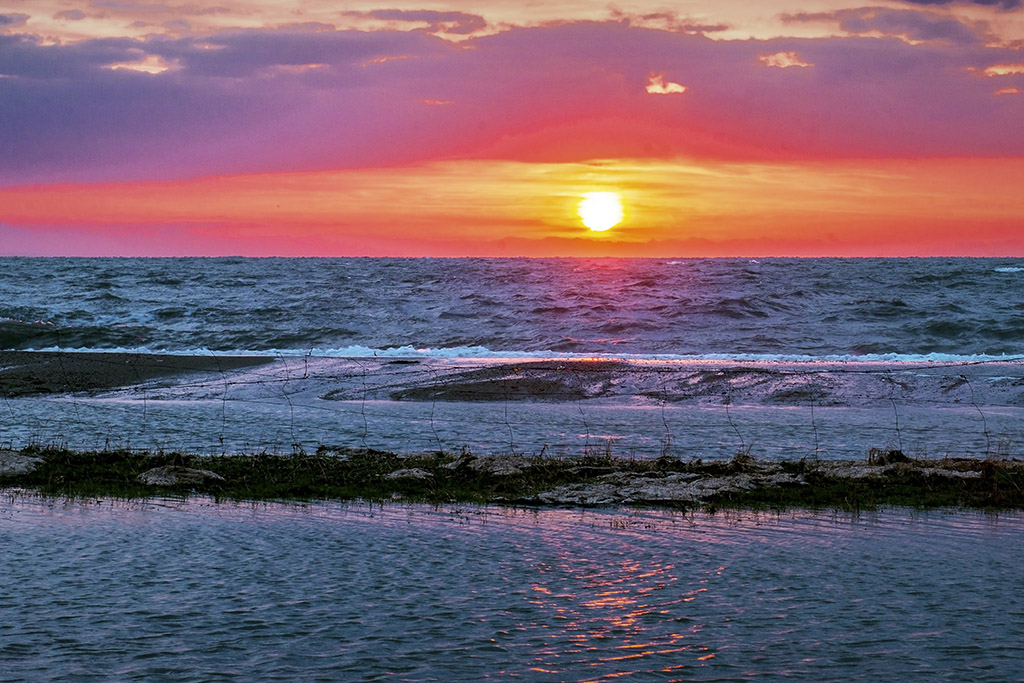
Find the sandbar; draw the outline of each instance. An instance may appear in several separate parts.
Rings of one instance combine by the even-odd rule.
[[[65,393],[96,392],[134,385],[162,378],[175,378],[192,374],[205,374],[210,375],[262,365],[272,362],[274,358],[262,356],[200,355],[172,355],[118,352],[0,351],[0,396],[11,398]]]

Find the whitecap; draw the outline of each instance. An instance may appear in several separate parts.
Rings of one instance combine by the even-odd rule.
[[[428,348],[406,345],[381,348],[354,345],[340,348],[277,349],[256,350],[250,349],[213,350],[206,348],[182,349],[151,349],[144,346],[128,348],[124,347],[105,349],[50,347],[37,351],[81,353],[118,353],[196,356],[253,356],[286,358],[305,357],[332,358],[408,358],[513,360],[518,359],[600,360],[741,363],[879,363],[947,364],[970,363],[1024,363],[1024,353],[1015,355],[928,353],[825,354],[821,355],[796,354],[718,353],[696,354],[637,353],[599,353],[559,352],[548,350],[493,350],[484,346],[467,346]]]

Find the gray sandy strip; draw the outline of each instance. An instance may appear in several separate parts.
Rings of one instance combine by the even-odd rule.
[[[274,358],[261,356],[193,355],[170,355],[112,352],[70,352],[0,351],[0,396],[12,397],[107,390],[139,384],[161,378],[169,378],[192,374],[213,374],[257,366],[272,362]]]

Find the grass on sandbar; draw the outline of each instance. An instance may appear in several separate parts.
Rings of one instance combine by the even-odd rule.
[[[896,466],[879,467],[874,477],[852,477],[827,464],[803,460],[780,463],[761,463],[744,453],[729,461],[684,461],[672,457],[638,460],[614,457],[608,454],[565,458],[515,456],[475,457],[469,454],[431,453],[406,456],[368,449],[322,448],[314,453],[201,456],[177,453],[122,451],[79,452],[58,448],[29,448],[19,454],[38,459],[35,469],[25,473],[0,475],[0,487],[20,487],[51,496],[144,498],[154,496],[202,494],[221,499],[248,500],[398,500],[434,503],[466,503],[541,504],[537,494],[564,486],[593,484],[618,474],[632,481],[660,481],[675,472],[707,479],[745,476],[759,483],[751,488],[716,493],[702,500],[643,500],[644,505],[681,508],[831,508],[858,510],[887,505],[919,507],[956,507],[1024,510],[1024,466],[1016,461],[991,459],[907,460]],[[186,485],[155,486],[140,483],[139,475],[160,467],[191,468],[217,474]],[[766,470],[793,475],[800,483],[764,484]],[[968,473],[973,476],[949,476],[942,471]]]

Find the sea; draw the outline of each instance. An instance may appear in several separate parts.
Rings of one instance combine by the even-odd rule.
[[[872,448],[895,448],[919,457],[1017,455],[1024,437],[1024,260],[1007,258],[817,259],[666,259],[128,258],[68,259],[0,258],[0,350],[38,350],[220,357],[251,354],[273,361],[251,369],[146,382],[119,389],[6,400],[0,444],[60,443],[78,448],[153,448],[213,452],[313,450],[322,446],[359,446],[401,451],[510,452],[562,456],[597,451],[632,457],[730,458],[739,450],[767,459],[858,459]]]
[[[52,351],[74,373],[73,352],[140,369],[138,381],[66,392],[4,396],[0,405],[0,449],[51,443],[79,448],[152,448],[203,453],[311,450],[325,445],[566,457],[595,451],[625,457],[731,458],[739,451],[760,459],[863,459],[872,447],[897,448],[914,457],[1019,457],[1024,435],[1024,261],[1015,259],[35,259],[0,258],[0,351]],[[7,489],[0,496],[0,681],[295,681],[775,681],[1020,680],[1024,665],[1024,608],[1018,575],[1024,560],[1024,514],[943,510],[716,512],[345,503],[231,502],[200,497],[129,500],[45,498]],[[266,360],[251,366],[210,371],[210,361],[239,356]],[[173,359],[186,372],[154,376],[140,371]]]
[[[875,259],[603,259],[161,258],[0,258],[0,349],[128,350],[156,352],[458,358],[606,357],[640,359],[976,361],[1024,357],[1024,260],[955,258]]]

